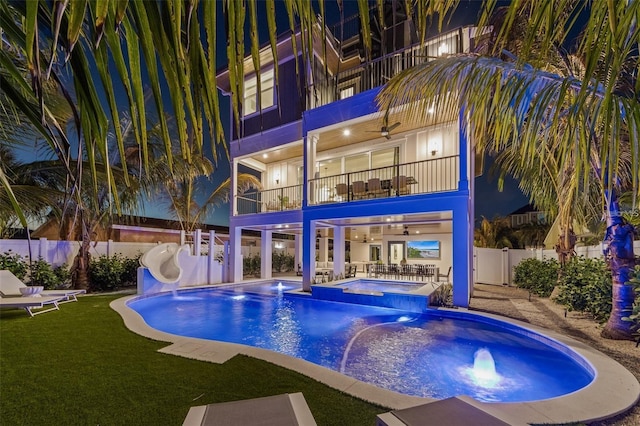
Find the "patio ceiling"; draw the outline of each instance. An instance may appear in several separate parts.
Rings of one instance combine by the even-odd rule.
[[[326,151],[369,141],[373,144],[386,142],[387,138],[381,135],[381,129],[383,125],[383,116],[380,112],[365,118],[336,124],[325,129],[321,129],[316,132],[319,136],[319,141],[317,147],[317,151]],[[435,113],[431,121],[424,123],[411,123],[403,120],[402,112],[391,113],[388,120],[388,126],[392,126],[396,123],[401,123],[392,129],[389,135],[391,140],[403,138],[406,134],[425,127],[452,121],[454,118]],[[275,149],[256,153],[249,158],[264,164],[269,164],[294,159],[301,159],[303,155],[303,143],[291,144]],[[344,132],[347,128],[351,133],[346,137]]]
[[[402,236],[406,225],[409,236],[426,235],[437,233],[452,233],[452,212],[441,212],[439,213],[427,213],[411,215],[392,215],[324,220],[316,224],[322,235],[332,237],[333,235],[332,227],[337,226],[346,227],[345,238],[351,241],[361,240],[366,235],[368,240],[380,240],[385,236]],[[255,231],[266,230],[286,234],[302,234],[302,223],[285,224],[259,225],[248,228]]]

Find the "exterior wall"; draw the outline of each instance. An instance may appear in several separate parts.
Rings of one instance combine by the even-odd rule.
[[[279,79],[277,87],[275,105],[263,111],[262,113],[258,112],[240,120],[242,128],[239,133],[235,124],[235,120],[231,120],[233,131],[230,139],[235,140],[249,136],[289,123],[300,120],[305,103],[305,97],[302,83],[296,86],[301,90],[291,90],[292,83],[297,80],[295,63],[292,58],[289,61],[282,63],[279,68]],[[300,65],[302,71],[305,68]]]

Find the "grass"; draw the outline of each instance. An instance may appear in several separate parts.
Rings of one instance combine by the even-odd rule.
[[[1,310],[0,315],[0,424],[28,425],[180,425],[191,406],[302,391],[318,425],[373,425],[377,414],[388,410],[344,394],[300,374],[263,361],[244,356],[236,356],[224,364],[219,365],[158,353],[158,349],[168,345],[142,337],[127,330],[118,314],[109,308],[109,303],[120,295],[82,296],[77,303],[63,304],[60,310],[29,318],[23,310]]]

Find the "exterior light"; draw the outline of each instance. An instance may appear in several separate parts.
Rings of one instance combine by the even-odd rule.
[[[351,133],[349,129],[344,129],[343,131],[343,135],[346,136],[350,136]]]

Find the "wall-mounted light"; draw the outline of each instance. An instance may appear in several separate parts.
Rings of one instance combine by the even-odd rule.
[[[431,136],[428,141],[428,150],[431,154],[431,156],[436,156],[442,149],[442,140],[440,136]]]
[[[317,229],[316,238],[316,239],[320,239],[322,236],[319,229],[318,231]]]
[[[279,184],[280,180],[280,173],[278,172],[276,172],[275,177],[275,181],[277,185]]]

